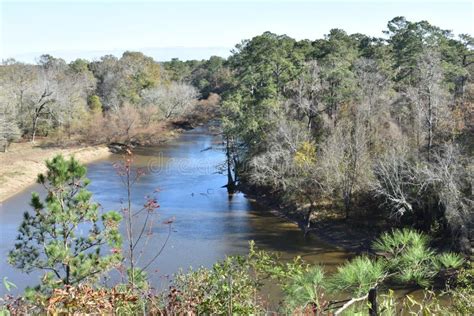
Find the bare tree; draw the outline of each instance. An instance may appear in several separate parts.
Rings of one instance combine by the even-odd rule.
[[[381,135],[386,126],[391,120],[389,106],[392,102],[392,94],[390,76],[381,70],[376,61],[365,58],[359,58],[354,65],[354,71],[356,75],[358,104],[357,108],[361,117],[362,123],[366,125],[368,138],[368,145],[371,150],[378,150],[379,145],[385,141]]]
[[[310,131],[322,126],[316,126],[319,116],[324,112],[324,108],[322,104],[322,92],[324,83],[320,75],[320,68],[316,60],[307,63],[305,70],[298,79],[291,83],[288,89],[288,93],[290,97],[287,102],[288,112],[299,120],[306,120],[308,129]]]
[[[397,218],[401,217],[407,212],[413,212],[414,203],[417,203],[417,198],[424,186],[423,179],[417,176],[420,172],[417,166],[409,157],[409,153],[406,147],[399,147],[394,148],[378,159],[375,164],[374,168],[375,180],[372,184],[372,188],[376,195],[382,197],[385,201],[385,205],[388,205],[392,211],[391,215]]]
[[[173,119],[182,116],[192,109],[192,107],[196,105],[197,99],[199,95],[196,89],[188,84],[172,82],[168,85],[162,85],[143,91],[143,103],[148,106],[156,106],[161,112],[164,119]]]
[[[24,112],[28,114],[31,124],[28,129],[31,134],[31,141],[35,142],[38,126],[40,119],[51,119],[54,115],[51,107],[55,102],[55,96],[54,94],[57,89],[58,82],[57,74],[67,66],[64,61],[45,55],[40,58],[38,66],[34,66],[30,73],[31,78],[27,89],[21,90],[20,107],[24,108]]]
[[[368,144],[367,129],[361,120],[361,116],[356,112],[351,115],[351,118],[344,118],[340,119],[333,132],[322,146],[322,156],[321,161],[325,179],[324,182],[328,190],[342,195],[346,216],[348,219],[352,204],[354,193],[364,191],[368,186],[371,180],[371,159],[368,150]]]
[[[0,67],[0,86],[4,100],[2,102],[4,105],[7,101],[11,108],[21,129],[26,129],[30,124],[30,118],[24,114],[28,112],[27,103],[30,96],[33,84],[37,77],[37,67],[32,65],[23,64],[12,59],[4,61]]]
[[[374,192],[385,201],[384,205],[389,207],[392,211],[392,217],[399,218],[408,213],[419,213],[422,217],[424,224],[431,225],[433,220],[440,214],[451,231],[452,236],[460,242],[463,250],[467,250],[468,245],[468,234],[473,224],[474,218],[471,210],[474,204],[472,198],[473,177],[472,162],[463,160],[456,147],[451,144],[445,144],[438,150],[433,152],[431,161],[417,161],[416,155],[412,155],[408,149],[400,147],[389,152],[376,163],[374,168],[375,178],[373,185]]]
[[[161,254],[165,248],[171,235],[173,218],[167,219],[162,223],[168,227],[165,239],[161,245],[150,252],[149,244],[152,240],[157,223],[158,216],[157,211],[160,206],[155,196],[158,190],[145,197],[145,201],[142,207],[138,209],[134,208],[133,204],[133,190],[134,186],[145,173],[144,169],[133,167],[134,157],[130,149],[126,149],[122,162],[115,163],[114,166],[126,190],[126,199],[122,201],[122,211],[124,215],[124,220],[126,235],[126,248],[125,259],[126,273],[128,284],[132,289],[138,288],[144,290],[147,286],[147,280],[146,275],[147,271]],[[151,257],[143,258],[144,253],[151,255]],[[144,264],[140,265],[142,260],[146,260]]]
[[[136,107],[129,104],[126,104],[117,110],[111,112],[108,116],[110,134],[110,140],[124,142],[130,144],[140,132],[141,122],[140,115]]]
[[[3,152],[7,151],[10,143],[15,140],[20,139],[21,133],[14,115],[7,106],[0,104],[0,146],[3,147]]]
[[[29,106],[32,112],[31,142],[35,143],[35,139],[37,131],[38,122],[41,117],[44,116],[50,115],[51,113],[48,106],[54,103],[53,93],[50,89],[49,85],[45,82],[45,86],[42,92],[36,100],[30,100]]]
[[[426,183],[430,184],[433,188],[432,192],[436,192],[436,199],[442,208],[444,218],[451,231],[451,234],[459,244],[462,250],[466,252],[470,250],[469,237],[470,230],[474,228],[474,215],[472,211],[474,207],[474,203],[472,189],[474,186],[474,177],[472,161],[464,158],[460,155],[459,148],[450,143],[446,143],[437,151],[432,154],[432,161],[427,168],[422,169],[422,178],[424,178]]]
[[[64,71],[56,74],[55,80],[58,82],[54,96],[55,103],[50,107],[54,114],[54,118],[59,126],[65,129],[69,138],[70,138],[74,124],[80,125],[86,116],[87,110],[87,102],[88,96],[95,90],[96,80],[88,71],[83,72],[75,71],[69,67]]]
[[[447,106],[447,93],[442,85],[443,73],[440,64],[440,58],[439,53],[430,50],[426,50],[421,56],[418,63],[419,79],[417,85],[408,88],[407,94],[412,106],[412,124],[417,147],[421,149],[426,143],[428,158],[429,160],[433,147],[435,138],[440,131],[439,126],[442,124],[449,124],[449,119],[446,117],[450,112]]]
[[[265,145],[266,151],[254,157],[250,162],[250,168],[252,168],[251,181],[256,184],[267,185],[281,189],[285,191],[290,186],[295,170],[293,166],[293,158],[298,150],[299,144],[310,141],[309,133],[297,122],[281,118],[278,123],[273,132],[269,134]]]
[[[268,186],[281,191],[285,197],[291,201],[301,204],[302,208],[307,210],[305,214],[306,224],[306,228],[309,228],[312,215],[316,210],[316,204],[322,197],[324,192],[321,181],[319,176],[321,173],[318,167],[317,154],[315,145],[311,140],[309,132],[304,125],[296,121],[280,119],[274,132],[269,135],[267,142],[267,150],[263,153],[254,157],[250,162],[250,167],[252,171],[250,177],[251,182],[258,185]]]

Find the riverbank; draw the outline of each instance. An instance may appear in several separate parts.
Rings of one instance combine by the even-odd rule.
[[[0,153],[0,203],[4,202],[5,200],[26,188],[35,182],[38,174],[46,171],[45,160],[50,159],[56,155],[61,154],[66,157],[73,156],[82,163],[88,163],[108,157],[111,153],[108,147],[104,145],[92,146],[77,146],[65,148],[58,147],[44,146],[40,144],[24,143],[15,143],[10,146],[8,153]]]
[[[255,188],[251,188],[240,185],[239,190],[244,193],[247,198],[264,207],[275,216],[285,219],[287,221],[297,224],[300,229],[302,234],[312,234],[324,242],[339,249],[356,254],[369,252],[371,244],[380,234],[384,230],[383,223],[379,221],[375,222],[362,217],[358,219],[353,219],[347,220],[324,212],[320,212],[311,216],[311,223],[308,229],[307,222],[304,216],[305,212],[299,210],[297,206],[282,203],[277,197],[266,191]]]
[[[363,212],[355,213],[350,219],[346,219],[342,216],[338,216],[328,207],[324,207],[311,216],[311,223],[309,229],[307,226],[307,221],[305,217],[306,212],[303,207],[299,207],[294,204],[283,203],[278,195],[262,188],[248,187],[240,183],[238,189],[249,199],[265,208],[273,215],[294,223],[300,228],[302,234],[312,234],[322,241],[338,249],[357,254],[371,252],[371,243],[384,232],[388,231],[394,227],[403,227],[389,222],[385,217],[379,215],[378,217],[370,216]],[[431,236],[431,245],[440,251],[452,251],[451,244],[443,235]],[[470,252],[464,253],[471,261],[474,256],[474,242],[471,241]]]
[[[35,182],[38,174],[46,171],[45,160],[50,159],[58,154],[68,157],[74,156],[81,163],[86,164],[105,158],[121,150],[120,146],[113,146],[104,144],[96,145],[78,145],[76,140],[69,143],[63,141],[62,145],[57,145],[54,139],[43,138],[33,144],[29,142],[13,143],[9,146],[8,153],[0,152],[0,203],[23,190]],[[138,143],[139,146],[156,146],[175,138],[186,130],[181,124],[172,124],[163,128],[160,132],[153,135],[149,135],[146,140]],[[188,130],[194,128],[197,124],[187,123]]]

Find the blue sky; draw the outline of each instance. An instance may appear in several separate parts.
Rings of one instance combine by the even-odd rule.
[[[0,59],[11,57],[30,62],[44,52],[70,60],[79,57],[93,59],[108,53],[119,55],[125,50],[136,50],[143,51],[158,60],[166,60],[176,56],[182,59],[206,58],[213,54],[226,56],[236,43],[267,31],[288,35],[297,39],[314,39],[323,37],[331,28],[341,28],[350,33],[358,32],[375,36],[383,36],[382,31],[391,18],[401,15],[412,21],[426,20],[435,25],[451,30],[455,33],[474,33],[474,22],[473,1],[334,1],[225,1],[114,1],[110,0],[94,1],[89,0],[77,1],[17,1],[0,0],[1,37],[0,42]]]

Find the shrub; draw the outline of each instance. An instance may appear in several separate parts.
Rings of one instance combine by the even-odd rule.
[[[164,312],[172,314],[185,314],[189,313],[204,314],[260,314],[265,312],[265,302],[260,298],[259,293],[264,281],[270,279],[281,287],[284,293],[288,295],[290,305],[295,308],[300,304],[314,303],[320,293],[319,288],[323,279],[322,269],[318,266],[310,269],[308,265],[302,263],[299,257],[288,263],[281,263],[277,261],[278,257],[274,254],[255,249],[254,242],[250,242],[250,250],[248,256],[231,256],[222,261],[215,264],[209,269],[203,268],[185,273],[178,273],[175,277],[169,292],[160,294]],[[298,299],[298,301],[291,303],[292,299]],[[310,286],[317,286],[313,289],[309,289]],[[300,286],[306,287],[306,289],[300,288]]]
[[[453,308],[458,314],[465,315],[474,315],[474,266],[471,261],[469,268],[461,269],[457,278],[457,282],[456,287],[448,290],[448,294],[452,297],[452,304]]]
[[[171,314],[185,314],[190,312],[198,314],[239,314],[244,315],[261,313],[264,309],[257,298],[257,291],[261,285],[249,272],[251,266],[249,262],[246,258],[238,256],[226,258],[224,261],[215,263],[211,269],[203,268],[187,273],[180,273],[176,275],[169,293],[164,298],[165,310]]]

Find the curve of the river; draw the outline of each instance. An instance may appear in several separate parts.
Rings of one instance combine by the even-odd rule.
[[[140,262],[144,264],[159,250],[167,233],[167,227],[161,223],[168,218],[175,218],[169,240],[163,252],[149,269],[152,284],[160,284],[163,277],[188,267],[209,266],[228,255],[246,253],[248,249],[248,240],[255,240],[257,247],[268,250],[280,252],[284,261],[300,254],[309,263],[321,263],[329,269],[347,259],[348,254],[338,250],[312,236],[305,237],[297,226],[273,215],[263,207],[249,200],[242,194],[236,194],[230,198],[223,186],[226,182],[226,175],[218,171],[225,159],[220,136],[212,135],[207,128],[203,127],[184,133],[176,139],[158,147],[136,149],[135,164],[147,172],[133,188],[133,201],[136,208],[143,204],[145,197],[158,189],[159,217],[153,230],[153,234],[145,248]],[[7,251],[13,247],[23,212],[29,209],[29,201],[32,190],[45,194],[38,185],[33,185],[0,205],[0,278],[6,277],[18,286],[13,294],[39,282],[39,273],[24,274],[7,265]],[[120,210],[120,201],[125,197],[126,192],[112,164],[121,159],[121,155],[114,155],[109,158],[88,165],[88,177],[91,181],[89,188],[105,210]],[[4,287],[0,284],[0,296],[6,293]]]

